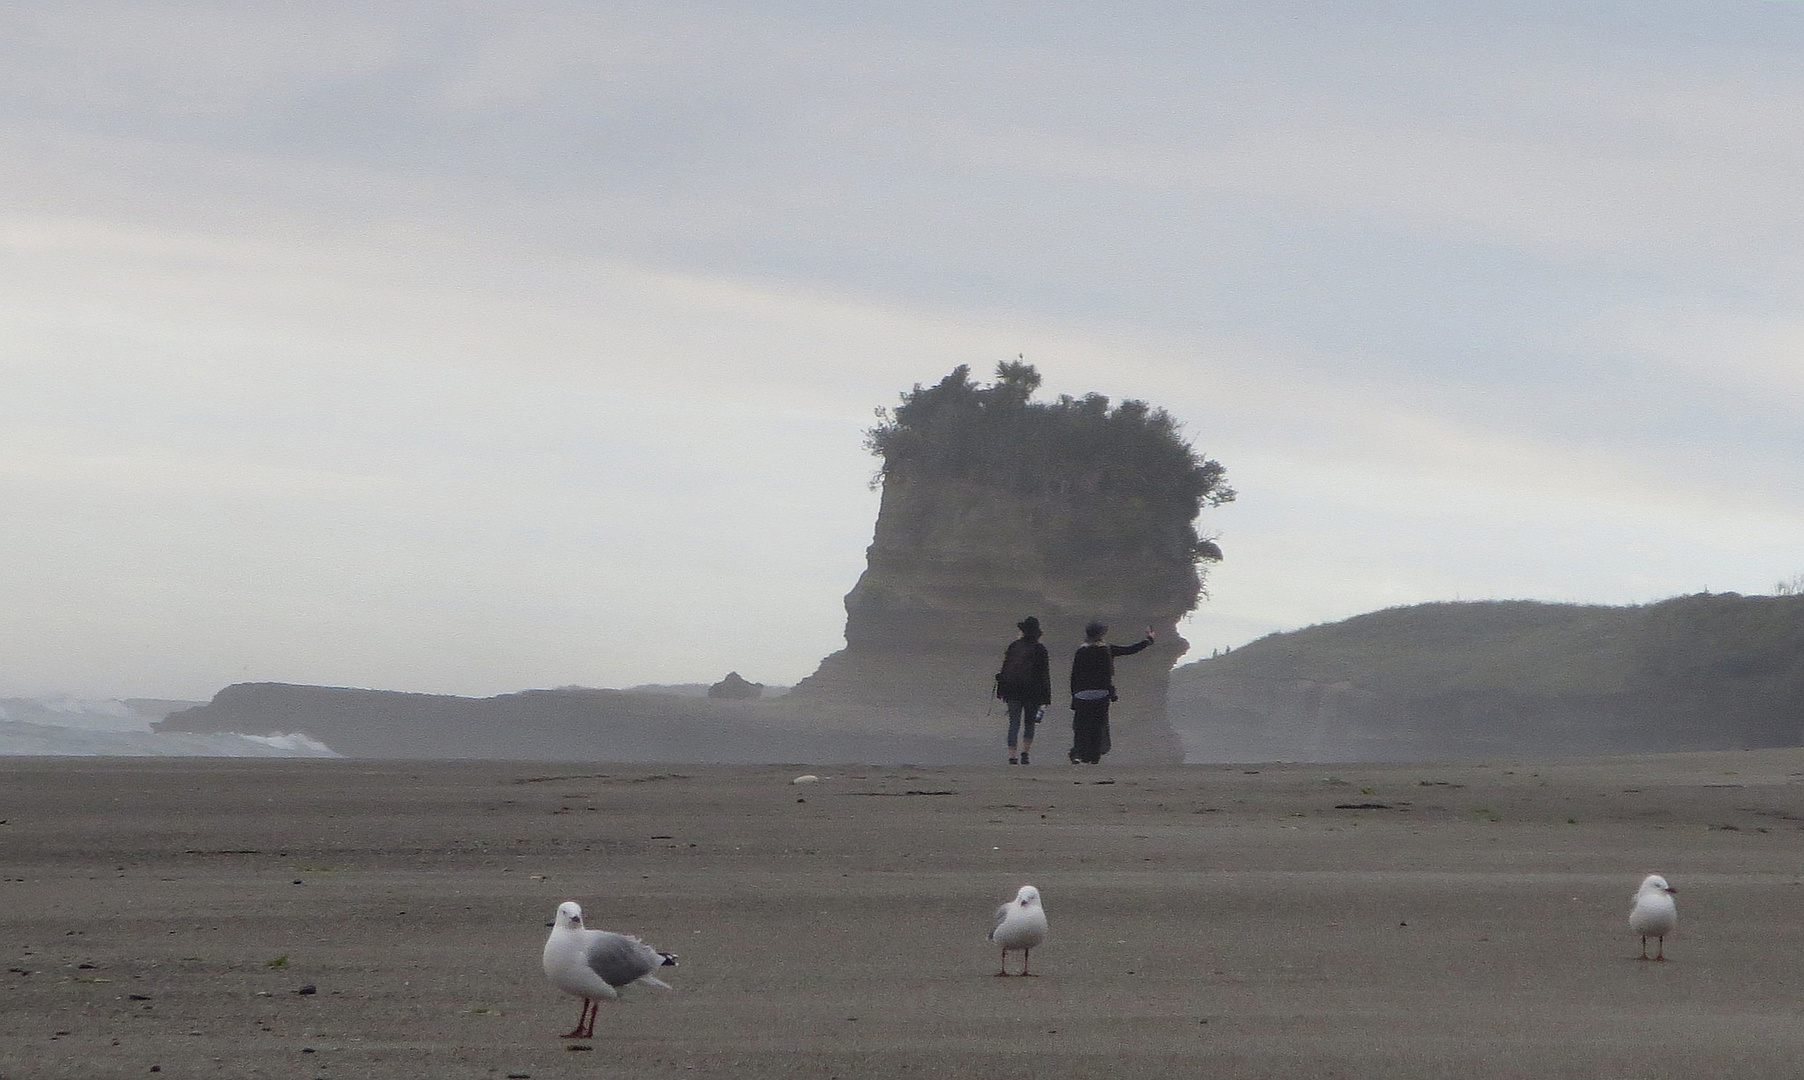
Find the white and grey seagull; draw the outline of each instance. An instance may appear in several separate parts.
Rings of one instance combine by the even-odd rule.
[[[995,924],[989,935],[989,939],[1001,946],[1001,968],[997,974],[1000,978],[1008,975],[1006,962],[1009,950],[1018,949],[1023,953],[1023,976],[1031,974],[1029,969],[1030,951],[1045,940],[1048,930],[1047,920],[1038,890],[1029,884],[1020,888],[1015,898],[997,908]]]
[[[584,928],[582,908],[572,900],[560,904],[543,952],[543,971],[555,987],[584,1001],[577,1026],[563,1038],[592,1038],[599,998],[616,999],[620,988],[637,982],[668,990],[673,988],[651,974],[661,966],[677,966],[677,956],[661,952],[633,936]]]
[[[1677,891],[1660,875],[1650,874],[1642,882],[1635,896],[1629,919],[1631,930],[1640,936],[1641,946],[1640,959],[1646,960],[1646,940],[1652,936],[1658,940],[1658,953],[1652,960],[1664,961],[1664,938],[1675,930],[1677,922],[1676,902],[1673,898]]]

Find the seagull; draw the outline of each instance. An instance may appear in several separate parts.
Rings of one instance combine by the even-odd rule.
[[[563,1038],[592,1038],[595,1018],[599,1008],[597,999],[618,997],[618,988],[637,982],[668,990],[672,988],[651,973],[661,966],[677,966],[677,956],[654,949],[633,936],[584,928],[582,908],[571,900],[558,906],[554,923],[543,952],[543,969],[548,979],[560,990],[584,1000],[577,1027]]]
[[[1652,960],[1664,961],[1664,938],[1676,929],[1677,919],[1676,903],[1673,898],[1677,891],[1660,875],[1647,875],[1638,889],[1629,918],[1630,929],[1641,938],[1641,960],[1648,960],[1645,951],[1647,938],[1651,936],[1658,940],[1658,953]]]
[[[998,977],[1007,977],[1006,960],[1009,950],[1018,949],[1023,953],[1023,976],[1029,975],[1029,961],[1031,948],[1040,945],[1046,938],[1048,926],[1038,890],[1029,884],[1021,887],[1013,900],[998,907],[995,924],[988,938],[1002,947],[1001,970],[997,973]]]

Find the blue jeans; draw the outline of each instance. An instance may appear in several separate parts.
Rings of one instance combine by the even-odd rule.
[[[1043,705],[1030,705],[1025,702],[1011,700],[1006,702],[1009,721],[1007,739],[1007,746],[1013,750],[1017,745],[1017,737],[1025,724],[1025,741],[1032,743],[1035,727],[1040,720],[1043,712]]]

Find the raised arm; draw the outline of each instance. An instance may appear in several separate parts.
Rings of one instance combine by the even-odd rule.
[[[1149,647],[1154,643],[1155,635],[1154,631],[1149,627],[1146,632],[1146,636],[1140,641],[1130,646],[1109,645],[1111,656],[1122,656],[1135,654]]]

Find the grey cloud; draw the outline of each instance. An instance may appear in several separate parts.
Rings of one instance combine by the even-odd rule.
[[[59,470],[104,467],[68,446],[115,422],[116,464],[201,515],[210,496],[288,521],[298,505],[372,525],[371,549],[326,544],[362,567],[407,550],[408,532],[372,506],[404,488],[444,560],[513,582],[561,615],[591,610],[544,598],[556,574],[509,576],[506,527],[455,504],[506,489],[510,470],[560,479],[533,490],[559,528],[599,519],[592,550],[647,552],[657,545],[606,522],[608,505],[701,531],[678,497],[726,447],[790,437],[858,489],[845,511],[820,487],[796,513],[833,521],[786,544],[857,553],[868,525],[857,426],[908,383],[1029,349],[1058,386],[1170,403],[1242,488],[1214,609],[1241,628],[1463,589],[1533,589],[1613,599],[1704,584],[1675,552],[1686,514],[1740,521],[1704,546],[1738,568],[1790,556],[1760,538],[1798,516],[1795,381],[1787,368],[1804,230],[1795,194],[1804,159],[1796,5],[1581,4],[1089,5],[578,4],[233,6],[40,3],[9,10],[0,56],[0,273],[13,341],[31,343],[8,388],[47,436],[14,445],[48,488]],[[815,606],[780,682],[831,645],[846,582],[807,582]],[[1386,535],[1370,580],[1335,586],[1360,532]],[[694,420],[713,431],[694,457],[658,458],[656,435]],[[629,416],[660,378],[677,387],[696,415]],[[797,486],[756,479],[786,459],[774,449],[732,476],[770,500]],[[1289,537],[1313,500],[1342,517],[1309,546]],[[1551,548],[1486,538],[1511,517],[1563,539]],[[93,358],[89,374],[20,386],[67,353]],[[1614,568],[1627,520],[1641,522],[1642,565]],[[163,393],[120,394],[146,364],[167,371]],[[67,479],[60,521],[88,520],[82,481]],[[581,543],[547,543],[547,564],[581,566]],[[1554,509],[1534,509],[1536,474],[1560,482]],[[740,616],[774,596],[736,584]],[[762,427],[731,419],[764,408],[783,415]]]

